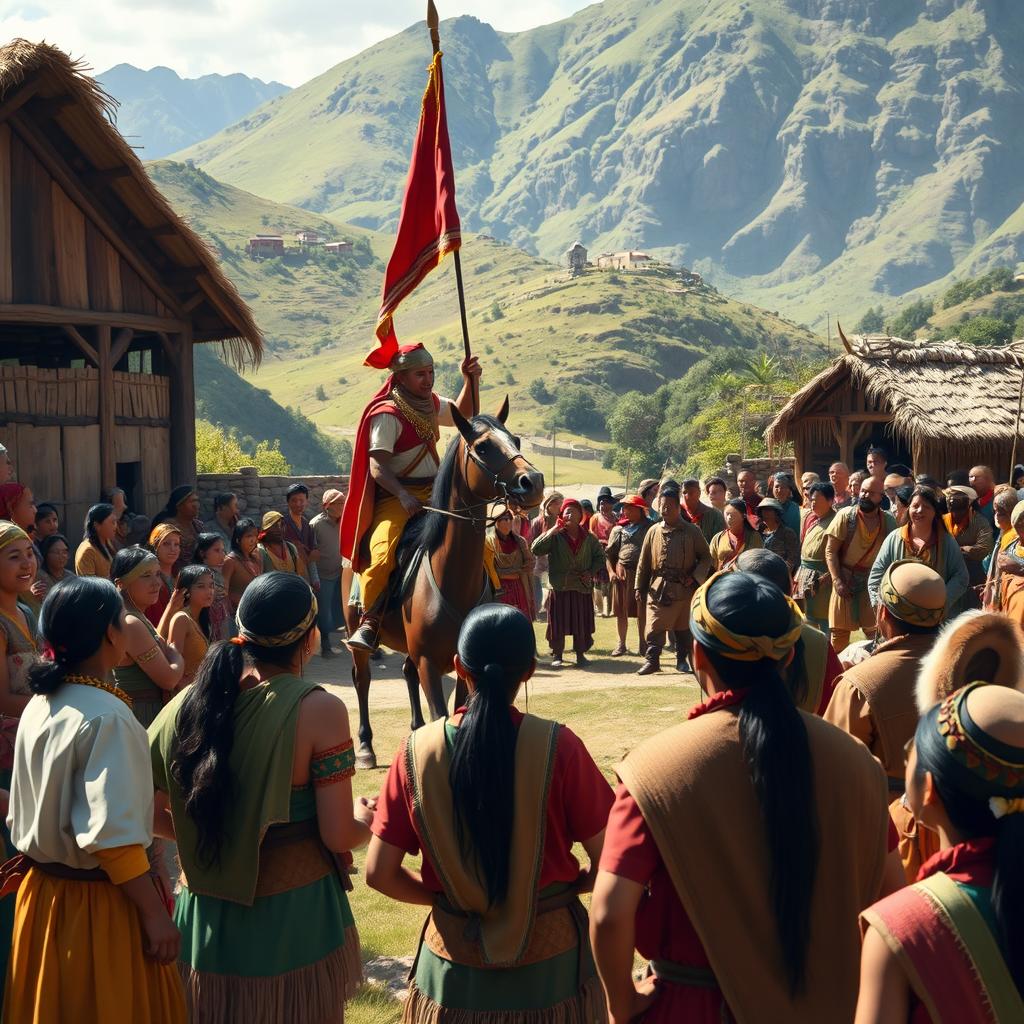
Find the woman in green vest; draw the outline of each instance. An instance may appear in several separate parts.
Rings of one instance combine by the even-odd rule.
[[[156,832],[177,841],[182,874],[174,918],[182,933],[181,965],[192,1020],[243,1024],[280,1024],[302,1021],[332,1024],[344,1021],[344,1005],[362,979],[359,942],[345,890],[349,883],[343,854],[367,843],[372,810],[365,801],[353,802],[351,782],[355,761],[347,711],[342,701],[302,675],[304,665],[318,646],[317,603],[307,583],[293,573],[271,572],[255,579],[242,596],[237,612],[238,637],[213,645],[191,685],[166,706],[149,730],[157,802]]]

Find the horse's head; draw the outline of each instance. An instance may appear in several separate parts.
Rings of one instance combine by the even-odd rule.
[[[451,410],[454,422],[460,433],[464,447],[465,457],[463,470],[467,486],[475,497],[483,501],[512,499],[525,508],[534,508],[540,505],[544,488],[544,476],[525,457],[520,450],[519,438],[511,434],[505,425],[509,411],[509,401],[507,395],[496,416],[481,414],[467,420],[453,404]]]

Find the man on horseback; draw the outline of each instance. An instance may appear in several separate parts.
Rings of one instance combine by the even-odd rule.
[[[388,580],[395,567],[396,548],[408,520],[420,512],[429,497],[441,461],[437,449],[441,425],[454,426],[451,409],[454,404],[465,417],[472,417],[474,397],[482,372],[475,355],[462,360],[463,386],[455,402],[433,393],[434,372],[432,355],[420,343],[402,346],[389,363],[390,376],[362,413],[354,447],[350,491],[341,526],[341,553],[360,575],[364,615],[348,643],[351,648],[376,651]]]

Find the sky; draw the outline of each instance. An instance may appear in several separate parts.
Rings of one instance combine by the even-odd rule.
[[[146,69],[156,65],[168,66],[184,77],[241,72],[251,76],[297,86],[359,51],[425,18],[426,0],[137,0],[0,0],[0,39],[20,37],[35,41],[45,40],[85,60],[98,73],[122,62]],[[500,30],[517,31],[560,20],[594,1],[586,0],[436,0],[441,19],[470,13]]]

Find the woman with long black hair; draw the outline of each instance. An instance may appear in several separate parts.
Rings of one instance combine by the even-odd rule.
[[[41,629],[54,658],[30,668],[29,683],[34,695],[23,712],[16,747],[9,816],[13,844],[22,856],[6,866],[6,882],[18,884],[14,933],[2,1019],[55,1024],[66,1021],[98,1022],[118,1020],[159,1024],[184,1024],[187,1012],[175,962],[181,939],[152,880],[145,851],[152,839],[153,791],[145,732],[133,716],[128,695],[106,681],[125,650],[124,610],[118,592],[108,580],[71,577],[49,591],[42,608]]]
[[[881,895],[887,851],[887,789],[883,771],[862,744],[793,704],[781,671],[791,661],[804,621],[794,601],[769,580],[747,573],[727,572],[711,578],[694,596],[689,625],[694,638],[694,671],[707,698],[680,723],[640,744],[618,768],[619,779],[591,909],[592,941],[613,1024],[622,1024],[643,1012],[645,1024],[682,1021],[711,1024],[720,1020],[799,1021],[851,1020],[856,1005],[859,946],[856,915]],[[649,977],[637,988],[631,978],[635,948],[650,961]]]
[[[182,568],[176,581],[176,592],[183,594],[181,610],[161,622],[160,634],[166,642],[181,654],[184,664],[179,688],[191,683],[210,645],[211,637],[210,611],[216,595],[214,574],[210,568],[201,564],[191,564]]]
[[[90,507],[85,518],[83,529],[84,537],[77,549],[75,557],[75,573],[80,576],[95,576],[107,579],[109,575],[111,562],[115,553],[114,540],[116,533],[117,522],[113,506],[105,503],[99,503]]]
[[[348,875],[337,857],[368,842],[371,807],[365,801],[353,802],[354,752],[345,704],[301,674],[317,643],[316,601],[307,583],[295,574],[272,572],[262,575],[248,587],[238,606],[238,637],[212,646],[192,685],[168,703],[149,731],[158,809],[157,834],[177,841],[182,874],[174,915],[183,936],[181,963],[192,1020],[230,1024],[284,1024],[292,1021],[343,1022],[345,1002],[362,978],[359,943],[345,891]]]
[[[612,792],[580,740],[568,728],[521,712],[510,706],[535,669],[535,640],[531,624],[519,611],[501,603],[477,607],[466,618],[460,634],[455,669],[470,691],[469,701],[451,720],[439,720],[414,732],[401,746],[380,795],[366,867],[368,885],[396,900],[432,907],[415,961],[403,1020],[412,1024],[485,1021],[506,1024],[563,1024],[604,1020],[603,1007],[590,956],[585,914],[577,894],[589,891],[602,843]],[[580,841],[590,858],[591,868],[583,874],[571,848]],[[422,851],[422,870],[407,869],[402,861]]]
[[[938,834],[941,849],[921,867],[917,883],[884,899],[862,914],[865,931],[856,1024],[919,1022],[970,1024],[1024,1021],[1024,693],[1006,687],[975,682],[934,705],[920,719],[906,768],[906,799],[918,822]]]

